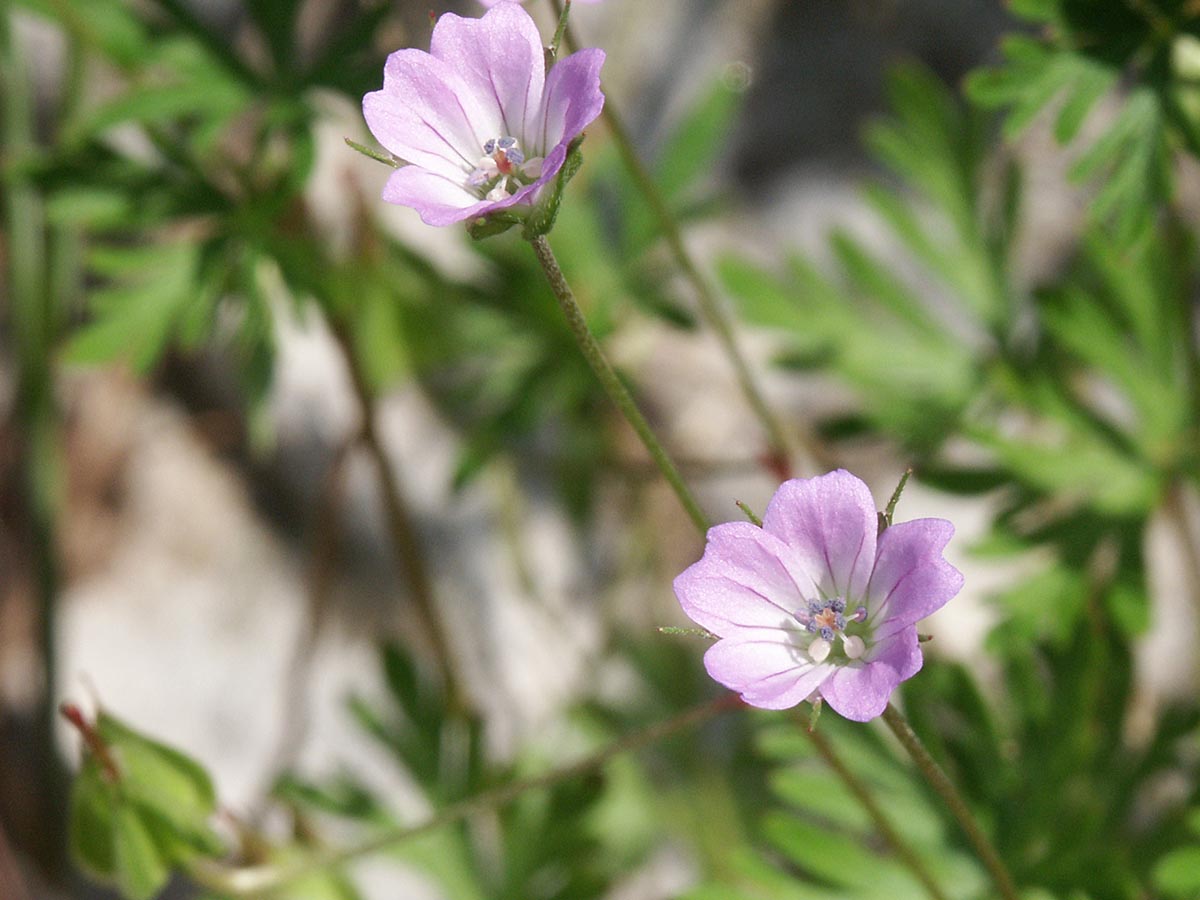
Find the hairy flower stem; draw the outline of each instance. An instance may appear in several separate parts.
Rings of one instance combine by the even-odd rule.
[[[316,853],[294,864],[230,868],[209,863],[199,863],[189,873],[197,883],[218,893],[240,897],[256,896],[276,889],[306,875],[346,864],[391,848],[432,831],[482,812],[502,807],[529,791],[547,788],[581,776],[600,768],[619,755],[639,750],[678,732],[697,726],[721,713],[741,706],[740,698],[734,694],[725,694],[663,721],[622,737],[598,751],[574,763],[532,778],[510,782],[445,807],[420,824],[387,830],[355,845]]]
[[[625,386],[612,368],[588,326],[585,318],[545,236],[531,238],[533,249],[570,328],[584,356],[610,398],[636,432],[657,466],[674,491],[691,520],[702,533],[706,532],[709,525],[707,518]]]
[[[654,216],[678,267],[693,288],[702,314],[717,338],[733,369],[741,391],[766,432],[771,448],[771,467],[784,479],[791,475],[792,446],[785,430],[767,403],[738,344],[732,324],[708,280],[701,272],[684,244],[681,231],[674,215],[648,169],[641,159],[627,129],[608,95],[601,114],[624,164]],[[579,46],[567,24],[563,30],[562,41],[569,51],[574,52]],[[562,0],[550,0],[561,22],[564,7]],[[813,458],[821,456],[812,448],[806,448]]]
[[[925,779],[942,800],[964,831],[969,841],[991,876],[1001,896],[1006,900],[1018,900],[1018,894],[1011,876],[990,840],[980,827],[960,793],[912,729],[905,717],[890,703],[883,713],[883,719],[915,762]]]
[[[361,417],[361,439],[375,465],[388,531],[397,563],[407,583],[408,593],[416,611],[420,626],[428,636],[434,659],[446,693],[446,705],[453,712],[465,712],[466,698],[459,683],[458,672],[436,607],[431,580],[411,512],[380,435],[373,393],[360,364],[351,337],[338,322],[330,318],[330,327],[346,364]]]
[[[899,859],[925,888],[932,900],[948,900],[919,856],[894,828],[866,784],[851,771],[837,755],[827,737],[819,731],[810,727],[807,717],[798,713],[797,717],[803,732],[809,739],[827,764],[848,788],[871,818],[877,830]]]

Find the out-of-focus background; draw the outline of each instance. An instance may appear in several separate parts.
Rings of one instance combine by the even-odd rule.
[[[485,785],[545,769],[718,692],[700,669],[703,639],[658,634],[658,625],[685,625],[669,584],[704,545],[579,358],[526,247],[513,233],[479,242],[377,200],[388,168],[349,149],[343,138],[372,144],[359,111],[392,49],[427,46],[431,13],[482,14],[477,4],[344,0],[19,0],[0,11],[4,64],[3,307],[0,311],[0,900],[115,896],[67,859],[68,796],[80,735],[55,712],[63,700],[112,714],[203,764],[220,796],[219,830],[242,860],[304,851],[391,821],[412,821]],[[916,468],[897,517],[944,516],[957,525],[948,558],[968,575],[962,595],[927,624],[929,666],[906,700],[941,758],[985,811],[1021,883],[1064,898],[1172,895],[1159,861],[1195,843],[1198,586],[1194,234],[1197,194],[1182,66],[1194,13],[1097,12],[1104,54],[1070,46],[1071,3],[1026,3],[1067,17],[1048,26],[984,0],[609,0],[572,11],[576,36],[606,50],[605,91],[681,224],[687,248],[731,316],[754,373],[794,445],[790,470],[801,477],[843,465],[866,479],[882,506],[907,466]],[[281,898],[921,896],[786,722],[738,713],[510,817],[482,818],[402,858],[379,857]],[[761,512],[780,480],[767,439],[602,120],[596,122],[552,240],[596,330],[715,522],[739,518],[736,499]],[[820,725],[858,751],[954,897],[983,896],[984,877],[881,737],[863,738],[826,714]],[[528,2],[545,35],[553,31],[551,3]],[[199,896],[187,877],[174,877],[166,896]],[[1026,41],[1025,57],[1000,53],[1002,35]]]

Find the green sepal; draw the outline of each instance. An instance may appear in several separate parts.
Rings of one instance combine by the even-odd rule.
[[[543,203],[532,212],[526,220],[523,236],[527,241],[548,234],[553,227],[559,211],[562,195],[566,185],[578,171],[582,164],[583,160],[580,148],[585,135],[581,134],[569,145],[566,158],[553,184],[552,190]]]
[[[348,137],[344,137],[345,144],[357,152],[375,161],[383,163],[394,168],[401,168],[403,163],[390,154],[381,153],[353,140]]]
[[[474,219],[467,227],[468,234],[475,240],[479,240],[505,232],[515,225],[521,224],[525,219],[506,210]]]

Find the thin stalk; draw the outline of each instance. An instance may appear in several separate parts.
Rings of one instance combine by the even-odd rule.
[[[707,518],[630,394],[607,360],[588,326],[585,318],[545,236],[531,238],[533,249],[570,328],[583,354],[610,398],[636,432],[657,466],[674,491],[692,521],[703,534],[710,526]]]
[[[309,547],[308,582],[306,619],[296,640],[284,679],[283,716],[280,731],[268,770],[272,784],[284,773],[292,769],[308,734],[311,722],[306,702],[311,686],[313,661],[318,647],[322,623],[328,610],[334,589],[343,528],[341,520],[347,469],[352,450],[359,443],[356,435],[341,443],[327,468],[313,514]]]
[[[606,96],[602,116],[624,165],[651,211],[678,267],[694,290],[702,315],[712,330],[734,370],[739,387],[765,431],[772,450],[771,467],[786,479],[790,473],[793,448],[786,431],[767,403],[740,347],[731,322],[709,281],[702,273],[684,244],[681,230],[674,214],[647,167],[641,159],[624,122],[613,103],[611,96]],[[568,23],[563,30],[562,41],[569,51],[574,52],[579,46]],[[561,22],[564,9],[562,0],[550,0]],[[815,459],[820,455],[812,448],[806,448]]]
[[[904,717],[893,705],[889,704],[883,714],[883,719],[912,758],[928,783],[944,802],[965,833],[969,841],[991,876],[1001,896],[1006,900],[1018,900],[1018,894],[1011,876],[990,840],[976,821],[965,801],[953,783],[929,752]]]
[[[396,560],[407,583],[408,591],[423,629],[429,638],[434,660],[446,690],[447,705],[452,711],[461,712],[465,710],[466,700],[441,619],[437,611],[431,579],[408,502],[394,471],[379,430],[373,393],[360,364],[351,338],[338,323],[330,319],[330,326],[347,368],[360,413],[362,442],[375,464],[388,530]]]
[[[27,175],[26,163],[39,152],[35,129],[36,114],[31,69],[20,41],[12,32],[8,7],[0,11],[0,143],[5,149],[4,227],[7,232],[6,262],[8,350],[16,362],[16,387],[10,416],[15,430],[16,482],[11,488],[16,510],[16,531],[22,548],[18,556],[29,569],[37,618],[37,652],[41,669],[41,695],[32,731],[38,765],[31,784],[42,826],[38,833],[17,836],[47,874],[61,873],[65,799],[65,774],[54,742],[55,698],[59,678],[56,637],[57,602],[60,570],[56,532],[62,477],[52,356],[58,321],[53,281],[62,273],[49,252],[51,233],[47,226],[41,195]]]
[[[432,831],[483,812],[507,805],[526,792],[551,787],[599,769],[618,756],[639,750],[678,732],[695,727],[721,713],[738,707],[742,704],[736,694],[725,694],[644,729],[624,736],[598,751],[574,763],[538,776],[501,785],[446,807],[418,825],[394,828],[351,846],[320,852],[291,865],[268,865],[232,869],[209,864],[198,864],[190,874],[200,885],[220,893],[240,897],[255,896],[282,886],[311,873],[343,865],[391,848]]]
[[[802,730],[828,765],[848,788],[871,818],[877,830],[899,859],[913,874],[926,890],[932,900],[947,900],[946,896],[936,882],[922,860],[894,828],[866,784],[851,771],[837,755],[827,737],[818,730],[811,729],[805,716],[798,715]]]

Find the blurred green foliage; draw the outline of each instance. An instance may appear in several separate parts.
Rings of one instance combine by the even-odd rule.
[[[1185,0],[1013,0],[1028,27],[1004,41],[999,62],[968,77],[962,97],[914,65],[898,69],[890,82],[891,113],[865,136],[884,173],[864,196],[890,237],[885,248],[843,231],[830,235],[828,266],[794,253],[781,272],[727,251],[716,270],[744,320],[778,338],[780,368],[850,387],[856,408],[818,425],[832,454],[858,441],[886,442],[913,463],[924,484],[989,503],[994,515],[976,554],[1021,563],[1022,577],[995,596],[996,624],[985,644],[992,682],[933,657],[903,691],[915,727],[966,795],[1030,898],[1193,898],[1200,889],[1200,805],[1196,767],[1200,708],[1194,701],[1164,708],[1131,735],[1132,653],[1151,619],[1145,546],[1151,521],[1174,518],[1200,481],[1200,361],[1195,328],[1196,245],[1174,176],[1200,149],[1200,12]],[[235,43],[181,0],[18,0],[69,36],[71,68],[44,144],[12,141],[4,185],[16,264],[10,280],[33,383],[46,389],[58,364],[124,363],[150,378],[167,354],[225,348],[251,411],[271,387],[278,317],[318,314],[372,397],[415,383],[462,435],[455,482],[462,486],[501,456],[554,483],[560,501],[586,530],[602,476],[620,466],[604,398],[576,350],[528,249],[513,234],[471,244],[483,275],[451,274],[377,225],[368,199],[346,192],[350,237],[344,247],[328,239],[307,202],[327,95],[354,99],[378,84],[389,5],[352,3],[318,47],[299,46],[299,0],[246,0],[247,40]],[[600,897],[669,844],[701,875],[689,898],[915,898],[921,890],[789,719],[741,714],[627,760],[397,846],[394,853],[456,899]],[[89,753],[74,785],[72,839],[79,864],[132,899],[154,897],[173,871],[206,856],[288,865],[322,851],[325,821],[339,818],[366,835],[398,827],[402,817],[353,770],[327,780],[282,776],[270,800],[291,814],[287,839],[269,841],[249,827],[226,847],[209,829],[216,798],[199,766],[102,714],[95,731],[118,768]],[[656,244],[655,221],[609,146],[592,141],[555,226],[554,246],[601,340],[650,318],[668,327],[696,327]],[[487,757],[481,720],[454,711],[404,647],[381,649],[385,704],[352,698],[347,710],[434,811],[556,763],[536,740],[507,762]],[[819,727],[868,783],[952,899],[987,896],[987,881],[953,823],[881,734],[825,716]],[[646,639],[617,631],[606,651],[636,685],[622,705],[586,698],[567,722],[590,748],[677,712],[712,691],[691,641]],[[1024,268],[1021,135],[1042,124],[1071,155],[1070,174],[1087,196],[1087,227],[1063,262],[1035,283]],[[738,93],[721,84],[701,94],[652,162],[668,204],[685,223],[721,212],[711,173],[738,107]],[[354,881],[335,867],[273,891],[271,897],[356,900]],[[102,66],[120,89],[98,101],[86,90],[88,66]],[[1164,800],[1163,783],[1184,785]]]
[[[80,728],[88,734],[91,747],[74,782],[71,801],[71,843],[74,859],[89,875],[112,884],[131,900],[150,900],[164,888],[173,869],[185,867],[198,857],[221,855],[224,846],[209,827],[217,806],[212,782],[202,767],[184,755],[133,730],[103,710],[94,724],[81,722]]]

